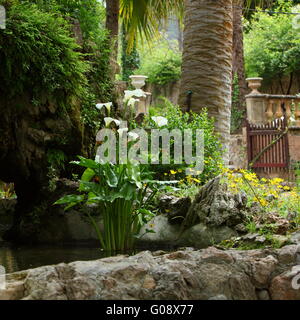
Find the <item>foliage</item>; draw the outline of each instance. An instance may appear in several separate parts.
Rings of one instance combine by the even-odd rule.
[[[135,237],[138,235],[141,228],[153,215],[148,209],[149,203],[155,194],[155,186],[156,182],[151,180],[151,176],[149,172],[143,168],[129,164],[123,165],[116,165],[109,163],[99,163],[79,156],[80,161],[73,163],[82,167],[86,168],[81,178],[79,190],[80,194],[67,195],[56,202],[55,204],[66,204],[66,210],[80,203],[95,204],[99,205],[99,211],[103,217],[104,232],[102,232],[92,216],[89,216],[90,221],[96,231],[103,249],[109,251],[125,251],[133,248]],[[148,193],[149,187],[153,192]]]
[[[16,195],[14,189],[14,184],[12,183],[5,183],[1,181],[0,182],[0,199],[15,199],[16,197]]]
[[[36,6],[24,4],[10,7],[7,13],[6,29],[1,31],[0,36],[0,67],[1,89],[5,89],[5,94],[8,99],[16,96],[20,96],[24,92],[30,93],[32,97],[32,101],[37,105],[41,102],[41,97],[47,97],[65,109],[71,106],[72,102],[80,97],[87,82],[84,74],[88,69],[88,65],[84,62],[76,44],[73,38],[70,37],[68,24],[63,18],[59,17],[54,13],[41,12]]]
[[[234,75],[233,84],[232,100],[231,119],[231,133],[234,133],[238,131],[242,126],[245,115],[245,111],[240,109],[240,99],[239,94],[240,96],[240,91],[238,83],[238,78],[237,74]]]
[[[98,124],[99,115],[94,108],[95,100],[99,101],[112,100],[112,84],[110,76],[110,66],[109,62],[110,56],[110,44],[108,39],[107,32],[104,26],[105,16],[105,9],[103,5],[96,0],[34,0],[40,10],[54,13],[58,16],[62,17],[69,22],[69,30],[74,22],[78,21],[80,25],[80,31],[82,34],[82,39],[81,48],[78,48],[82,54],[82,58],[89,66],[85,74],[89,84],[84,89],[81,96],[82,112],[82,119],[85,125],[89,126],[89,128],[95,131]],[[21,0],[26,3],[34,1]]]
[[[248,77],[261,76],[267,81],[276,78],[280,78],[284,75],[300,70],[300,45],[299,30],[293,27],[292,21],[295,15],[283,14],[278,14],[270,15],[266,13],[259,12],[254,15],[251,23],[249,32],[245,34],[245,56],[246,72]],[[284,10],[287,12],[291,12],[292,10],[290,2],[285,2],[280,8],[274,10]]]
[[[164,85],[170,82],[176,81],[180,79],[181,73],[181,69],[182,57],[175,43],[175,42],[162,41],[158,41],[153,43],[150,49],[146,47],[140,50],[141,54],[141,65],[139,69],[135,71],[135,74],[142,74],[148,76],[148,82],[161,85]]]
[[[284,180],[279,178],[267,179],[263,178],[259,179],[256,174],[245,170],[231,171],[233,170],[223,169],[224,175],[224,179],[228,184],[231,192],[236,193],[243,191],[248,195],[248,204],[249,208],[255,201],[259,203],[263,212],[275,212],[285,218],[292,215],[294,216],[294,223],[299,226],[300,218],[299,214],[300,212],[300,193],[297,187],[292,187],[288,185],[284,184]]]
[[[184,113],[179,106],[174,105],[166,99],[163,99],[163,103],[154,113],[154,114],[165,117],[168,121],[167,125],[163,127],[170,131],[174,129],[181,129],[179,130],[189,129],[193,130],[193,146],[196,146],[196,129],[204,129],[204,170],[199,176],[191,177],[190,178],[185,176],[185,169],[189,166],[185,164],[180,165],[172,164],[172,158],[171,161],[171,165],[153,165],[151,170],[155,171],[160,178],[166,178],[166,176],[171,175],[183,184],[187,181],[189,185],[192,179],[196,179],[195,183],[203,184],[220,173],[222,162],[222,146],[214,131],[214,120],[208,117],[207,110],[203,110],[200,114],[192,113]],[[151,128],[158,128],[156,124],[151,119],[151,115],[146,119],[145,126]],[[153,115],[153,111],[149,114]],[[172,149],[172,143],[171,145],[171,151]]]
[[[136,43],[134,43],[133,48],[131,52],[128,51],[128,45],[126,29],[125,28],[123,24],[122,27],[122,55],[121,59],[122,65],[122,80],[125,81],[129,81],[129,77],[134,73],[134,70],[139,68],[140,63],[139,54],[137,50]]]
[[[129,48],[131,48],[140,33],[141,39],[145,38],[148,41],[152,40],[158,33],[159,27],[163,21],[168,19],[170,15],[175,14],[182,18],[183,14],[184,6],[184,1],[180,0],[163,0],[165,1],[157,0],[120,0],[120,16],[129,36]]]

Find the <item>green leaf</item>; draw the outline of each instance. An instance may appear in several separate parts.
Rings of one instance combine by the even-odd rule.
[[[57,205],[66,204],[77,202],[75,203],[79,203],[83,201],[84,199],[84,195],[67,195],[63,197],[58,200],[53,204]]]
[[[79,156],[77,157],[81,160],[79,161],[73,161],[70,163],[74,164],[84,167],[92,169],[99,169],[100,164],[91,159],[87,159],[83,157]]]
[[[105,176],[107,180],[107,184],[111,187],[113,188],[117,187],[118,183],[118,179],[115,173],[112,169],[109,164],[107,164],[104,170],[104,176]]]
[[[90,182],[95,175],[95,171],[93,169],[87,168],[82,175],[81,180],[81,181]],[[80,182],[79,190],[81,191],[85,191],[85,186],[81,183]]]

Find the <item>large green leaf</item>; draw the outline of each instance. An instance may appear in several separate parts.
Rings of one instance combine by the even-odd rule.
[[[67,205],[64,209],[65,211],[84,201],[85,200],[85,196],[83,195],[76,195],[72,194],[74,195],[67,195],[61,198],[54,203],[56,205]]]
[[[110,164],[106,164],[104,168],[104,175],[107,180],[106,181],[109,186],[113,188],[117,187],[118,183],[118,179],[115,173],[112,169]]]
[[[82,175],[81,180],[81,181],[90,182],[95,176],[95,171],[93,169],[87,168]],[[81,191],[85,191],[85,186],[80,183],[80,185],[79,190]]]
[[[74,164],[84,167],[92,169],[99,169],[100,164],[91,159],[87,159],[83,157],[79,156],[77,157],[81,160],[79,161],[73,161],[70,163]]]

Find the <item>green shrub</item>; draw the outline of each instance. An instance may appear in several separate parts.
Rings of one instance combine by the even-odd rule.
[[[155,128],[155,125],[151,119],[151,116],[158,115],[167,118],[168,124],[163,127],[169,130],[178,129],[182,130],[187,129],[192,129],[194,134],[193,137],[193,146],[196,146],[196,129],[204,129],[204,171],[196,178],[203,184],[220,173],[222,162],[222,146],[214,131],[214,120],[208,117],[207,111],[205,109],[200,113],[184,113],[179,106],[176,106],[166,99],[163,99],[164,102],[159,106],[150,111],[150,116],[146,120],[145,125],[151,128]],[[177,180],[185,178],[185,169],[189,166],[185,164],[180,165],[172,164],[170,165],[152,165],[151,169],[161,178],[167,175],[171,175]],[[188,182],[191,182],[191,178],[188,176]],[[172,174],[172,172],[176,172],[176,174]],[[171,151],[172,149],[172,143],[171,145]]]
[[[162,85],[175,81],[179,80],[181,75],[181,69],[182,57],[180,52],[175,46],[164,41],[165,42],[155,43],[153,44],[153,48],[147,50],[144,48],[141,53],[141,65],[139,69],[135,71],[135,74],[141,74],[145,75],[149,77],[148,82],[150,83]]]
[[[7,11],[6,29],[0,31],[0,73],[1,85],[0,90],[5,92],[5,96],[9,99],[21,95],[25,92],[32,97],[33,104],[37,105],[40,104],[42,99],[49,98],[58,105],[64,108],[68,108],[76,98],[80,98],[87,83],[85,73],[88,69],[88,64],[84,62],[75,41],[70,35],[68,23],[62,18],[54,14],[42,12],[34,5],[21,4],[11,6]]]
[[[262,76],[267,82],[275,78],[280,78],[285,75],[300,70],[300,45],[299,30],[293,27],[293,18],[296,16],[289,14],[274,14],[270,15],[266,13],[258,12],[253,16],[253,20],[249,26],[250,30],[245,35],[245,63],[247,76],[250,77]],[[281,11],[291,12],[292,8],[291,7],[290,2],[286,2]]]
[[[145,170],[146,167],[128,164],[124,165],[115,165],[111,163],[98,163],[92,160],[79,157],[80,161],[73,163],[86,168],[80,180],[79,194],[66,195],[54,203],[66,205],[66,210],[78,204],[97,204],[99,211],[103,218],[103,232],[92,216],[88,213],[88,217],[98,236],[100,242],[101,248],[105,250],[110,254],[119,251],[123,252],[133,249],[136,238],[139,234],[141,227],[151,219],[154,215],[148,209],[149,203],[155,194],[155,186],[158,182],[151,180],[151,174]],[[148,189],[152,190],[149,195]],[[146,231],[151,233],[151,230]]]

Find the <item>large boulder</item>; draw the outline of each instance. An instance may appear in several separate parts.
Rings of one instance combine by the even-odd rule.
[[[227,184],[221,181],[221,177],[217,177],[202,187],[192,203],[189,197],[180,199],[172,196],[166,195],[160,199],[159,206],[162,211],[166,213],[156,217],[145,226],[141,232],[143,242],[151,242],[152,245],[161,245],[168,246],[169,244],[183,246],[192,246],[198,248],[205,248],[209,246],[238,235],[244,232],[243,227],[247,214],[247,197],[244,193],[232,194],[228,189]],[[156,233],[145,234],[147,229],[152,229]]]
[[[128,299],[145,300],[250,300],[283,299],[300,300],[299,289],[294,289],[292,281],[300,274],[299,265],[297,268],[297,246],[290,246],[283,249],[275,250],[261,250],[239,251],[231,250],[225,251],[212,247],[202,250],[183,249],[175,252],[167,253],[145,251],[133,256],[118,256],[92,261],[77,262],[41,267],[7,275],[7,289],[0,291],[0,299],[5,300],[118,300]],[[279,258],[285,256],[284,261]]]
[[[195,224],[196,222],[205,224],[216,227],[225,225],[232,228],[245,221],[247,210],[247,198],[246,194],[242,192],[240,193],[234,194],[228,190],[228,185],[221,180],[221,176],[218,176],[202,187],[189,209],[185,223],[187,226]]]

